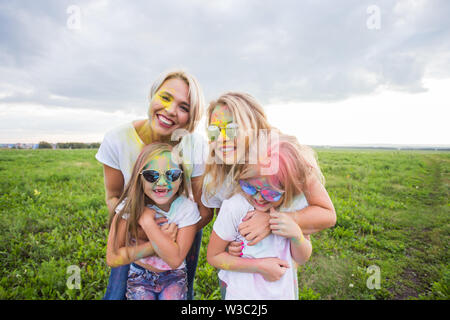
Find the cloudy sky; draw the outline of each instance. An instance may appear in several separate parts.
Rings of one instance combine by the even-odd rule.
[[[195,75],[203,87],[207,102],[225,91],[236,90],[251,93],[264,105],[272,123],[284,131],[297,135],[304,144],[450,144],[448,124],[450,100],[450,1],[444,0],[341,0],[272,1],[256,0],[82,1],[14,1],[0,0],[0,143],[23,142],[101,141],[106,131],[125,122],[145,117],[148,106],[148,92],[157,75],[168,69],[180,67]]]

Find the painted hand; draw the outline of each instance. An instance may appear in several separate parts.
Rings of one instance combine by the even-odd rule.
[[[242,256],[242,252],[244,245],[244,243],[242,242],[233,241],[232,243],[231,241],[227,247],[226,251],[231,255],[239,257]]]
[[[295,239],[303,239],[303,234],[301,229],[295,221],[287,214],[282,212],[277,212],[274,208],[270,208],[270,228],[273,234],[276,234],[290,239],[294,238]]]
[[[238,229],[241,235],[246,238],[247,241],[251,241],[247,245],[254,245],[269,235],[271,231],[270,229],[269,222],[270,216],[265,212],[256,210],[248,212],[246,216],[244,217],[243,222],[239,225]]]

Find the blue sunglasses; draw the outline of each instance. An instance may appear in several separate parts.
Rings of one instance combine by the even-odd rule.
[[[268,201],[269,202],[274,202],[279,201],[282,196],[284,192],[277,191],[266,187],[261,188],[257,188],[254,186],[243,180],[239,180],[239,184],[240,184],[242,190],[247,194],[251,196],[255,195],[259,191],[264,200]]]

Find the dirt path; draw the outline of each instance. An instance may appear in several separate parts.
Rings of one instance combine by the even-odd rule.
[[[424,208],[418,208],[417,213],[405,212],[401,219],[406,224],[410,224],[405,233],[407,240],[405,246],[406,256],[410,262],[409,266],[404,269],[400,276],[401,281],[396,289],[394,299],[401,300],[411,298],[418,298],[420,294],[429,291],[432,283],[440,273],[437,266],[440,262],[448,265],[448,256],[444,248],[449,243],[445,240],[449,236],[442,227],[444,223],[449,223],[449,213],[446,207],[448,200],[448,178],[443,170],[443,167],[447,161],[441,158],[430,156],[426,158],[426,163],[429,168],[429,174],[423,176],[424,188],[429,191],[427,197],[423,200],[424,204]]]

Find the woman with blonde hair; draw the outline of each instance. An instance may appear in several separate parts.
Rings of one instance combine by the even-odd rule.
[[[207,255],[208,262],[215,267],[220,269],[221,290],[226,300],[237,299],[269,300],[278,299],[298,299],[297,274],[296,270],[297,264],[303,264],[311,257],[312,247],[308,235],[304,235],[302,230],[294,220],[286,211],[300,210],[308,206],[305,196],[307,181],[311,179],[318,179],[323,182],[322,175],[318,166],[309,155],[312,150],[305,146],[301,146],[294,137],[277,133],[276,141],[266,140],[268,147],[267,162],[277,164],[272,171],[263,170],[265,157],[260,157],[257,164],[245,164],[238,177],[240,188],[232,197],[223,201],[220,214],[215,221],[208,246]],[[256,208],[270,218],[272,233],[260,241],[258,246],[247,246],[243,249],[241,258],[236,257],[227,252],[226,248],[229,243],[238,239],[247,244],[248,240],[241,235],[238,230],[240,223],[247,213]],[[294,203],[294,198],[299,198]]]
[[[165,142],[178,147],[183,156],[183,161],[185,165],[187,182],[191,191],[191,196],[199,206],[201,219],[196,225],[197,231],[193,246],[187,256],[188,288],[187,300],[193,299],[193,283],[198,257],[199,248],[201,241],[202,229],[212,218],[212,212],[200,202],[202,190],[201,177],[204,171],[203,155],[207,147],[201,136],[193,132],[201,117],[204,104],[204,98],[202,90],[195,77],[181,70],[176,70],[162,73],[151,87],[149,101],[148,117],[125,124],[106,133],[103,141],[96,155],[97,160],[103,164],[107,207],[111,216],[130,178],[133,166],[140,152],[146,145],[156,142]],[[126,280],[128,275],[129,265],[116,268],[112,268],[108,286],[104,299],[113,300],[125,298]],[[183,138],[180,143],[177,139],[180,132],[190,134]]]
[[[210,103],[206,113],[208,121],[207,133],[210,144],[210,153],[205,170],[204,188],[202,198],[203,203],[211,208],[219,208],[222,201],[227,198],[232,189],[236,186],[234,182],[242,169],[244,164],[254,158],[250,149],[257,142],[258,134],[261,130],[270,130],[272,128],[268,121],[262,106],[249,94],[237,92],[229,92],[222,95],[216,100]]]
[[[234,92],[228,92],[209,104],[207,111],[207,129],[210,147],[210,151],[204,175],[202,201],[206,207],[217,209],[220,216],[220,209],[224,200],[228,199],[239,189],[238,178],[247,164],[253,164],[260,161],[259,157],[264,156],[264,152],[260,153],[261,148],[268,137],[268,132],[275,136],[280,132],[269,124],[264,110],[254,97],[246,93]],[[292,201],[291,207],[287,208],[291,217],[298,225],[306,236],[332,226],[336,223],[336,214],[330,198],[320,179],[314,177],[309,179],[302,194],[297,194]],[[256,207],[247,214],[239,225],[239,232],[249,242],[237,241],[230,242],[226,252],[239,257],[246,246],[253,246],[271,234],[270,217]],[[309,206],[292,211],[296,204],[302,201],[303,193]]]

